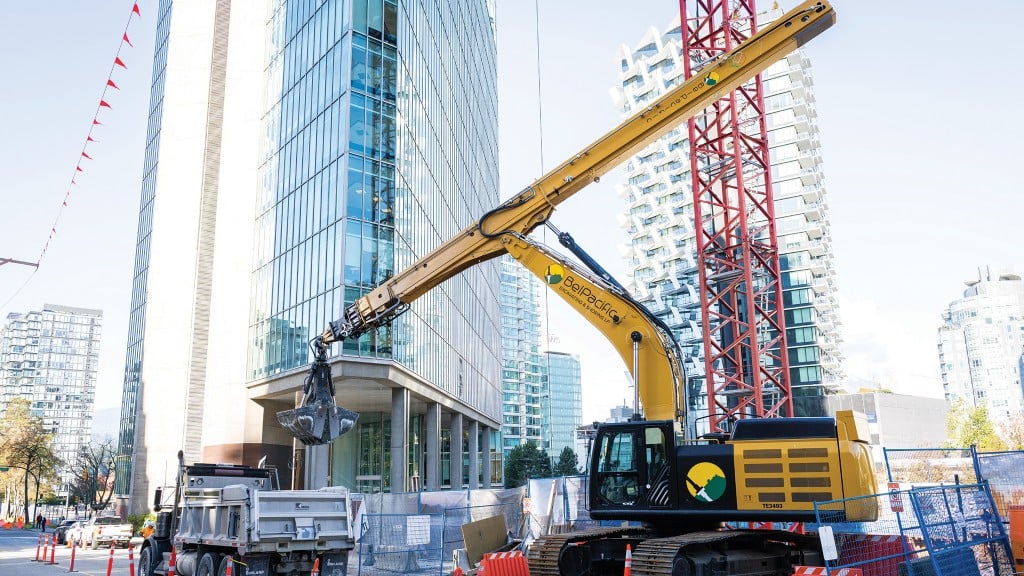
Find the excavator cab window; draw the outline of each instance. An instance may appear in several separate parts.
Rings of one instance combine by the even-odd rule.
[[[600,505],[607,508],[627,507],[644,508],[662,508],[671,506],[673,500],[671,478],[674,453],[671,424],[645,422],[611,425],[598,432],[595,474],[592,485],[599,497]]]
[[[670,502],[670,464],[668,458],[668,449],[666,441],[665,431],[659,427],[646,427],[644,431],[644,449],[647,465],[646,476],[644,488],[647,503],[652,506],[668,506]]]
[[[639,495],[639,473],[635,456],[635,448],[638,444],[636,428],[619,431],[614,431],[602,436],[599,443],[600,455],[597,470],[599,478],[599,491],[601,499],[608,505],[633,505]]]

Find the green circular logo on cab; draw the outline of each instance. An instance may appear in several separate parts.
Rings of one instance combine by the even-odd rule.
[[[726,480],[725,475],[721,468],[712,462],[700,462],[691,467],[687,473],[686,482],[689,493],[697,500],[703,502],[714,502],[724,495],[726,488]]]

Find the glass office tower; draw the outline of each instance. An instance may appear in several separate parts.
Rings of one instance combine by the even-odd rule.
[[[306,365],[311,357],[306,343],[357,299],[472,222],[489,207],[498,204],[495,44],[486,2],[447,3],[357,0],[316,4],[289,1],[279,3],[271,16],[265,130],[259,173],[254,287],[249,363],[251,380],[266,379]],[[498,373],[498,274],[494,262],[472,268],[419,299],[392,324],[336,346],[332,352],[370,361],[393,360],[452,398],[495,418],[499,412]],[[337,442],[335,461],[350,451],[362,454],[363,465],[349,472],[333,466],[332,477],[349,477],[364,490],[389,489],[390,433],[391,397],[379,407],[365,406],[356,434]],[[423,478],[424,452],[417,435],[425,426],[414,413],[409,426],[409,477]]]
[[[464,442],[470,486],[488,484],[494,433],[500,424],[498,265],[494,262],[476,266],[425,295],[390,326],[331,348],[338,403],[361,413],[358,428],[313,456],[279,428],[273,414],[295,405],[310,358],[307,342],[361,295],[443,242],[498,202],[497,99],[494,30],[488,1],[478,0],[445,2],[382,0],[273,1],[268,2],[165,0],[160,3],[128,358],[126,362],[124,423],[121,435],[122,466],[135,468],[131,487],[133,510],[144,509],[154,486],[165,482],[179,446],[188,460],[256,463],[262,455],[300,484],[345,484],[365,491],[410,489],[439,480],[431,468],[447,430],[456,425]]]

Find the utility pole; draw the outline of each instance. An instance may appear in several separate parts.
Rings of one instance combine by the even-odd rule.
[[[30,262],[18,260],[12,258],[8,258],[0,257],[0,265],[9,264],[17,264],[38,268],[39,265],[38,262]]]

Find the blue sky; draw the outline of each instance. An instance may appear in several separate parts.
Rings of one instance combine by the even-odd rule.
[[[983,263],[1001,264],[1024,270],[1019,223],[1024,212],[1018,143],[1024,124],[1018,110],[1023,92],[1017,22],[1024,21],[1024,5],[1010,0],[989,0],[967,5],[949,2],[849,0],[835,3],[839,22],[805,48],[813,67],[849,375],[906,393],[939,394],[935,335],[941,312]],[[6,4],[0,24],[0,60],[7,80],[0,99],[5,135],[0,144],[2,166],[0,256],[35,261],[45,242],[76,165],[133,2],[58,2]],[[651,26],[663,31],[677,18],[677,0],[636,2],[623,12],[621,2],[570,0],[540,2],[539,19],[533,2],[497,0],[503,196],[511,195],[622,120],[609,95],[617,82],[619,45],[635,46]],[[126,339],[156,6],[156,0],[144,0],[128,32],[135,46],[121,53],[129,68],[113,72],[121,92],[107,93],[112,109],[101,111],[101,126],[62,220],[38,272],[11,264],[0,266],[0,314],[39,309],[45,302],[104,310],[104,328],[97,405],[114,406],[119,400]],[[623,375],[625,368],[599,334],[570,313],[554,308],[546,323],[558,349],[582,354],[585,421],[604,418],[611,406],[632,400]],[[624,205],[615,193],[618,171],[564,204],[552,219],[620,278],[627,280],[620,247],[627,240],[617,221]]]

